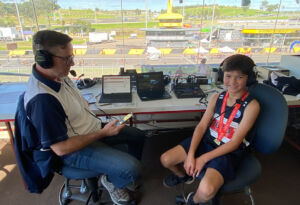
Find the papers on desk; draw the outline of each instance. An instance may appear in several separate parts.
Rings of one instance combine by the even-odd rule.
[[[112,103],[112,108],[127,107],[136,107],[136,103],[135,102],[131,102],[129,103]]]
[[[96,103],[96,99],[93,93],[84,93],[86,94],[82,94],[86,101],[90,104]]]

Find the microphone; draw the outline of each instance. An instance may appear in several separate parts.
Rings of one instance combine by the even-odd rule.
[[[81,77],[85,75],[83,74],[82,74],[78,76],[75,82],[78,83],[79,82]]]
[[[70,74],[74,77],[78,76],[77,75],[75,70],[70,70]],[[77,82],[83,75],[84,77],[84,72],[83,74],[79,75],[76,80]]]
[[[77,79],[79,79],[84,76],[84,72],[83,74],[79,75]]]

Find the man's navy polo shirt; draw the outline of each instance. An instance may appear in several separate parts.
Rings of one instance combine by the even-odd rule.
[[[90,112],[87,104],[82,96],[71,80],[67,77],[58,82],[46,79],[36,71],[35,66],[33,66],[32,73],[27,85],[27,89],[25,93],[24,101],[26,112],[37,132],[38,136],[40,136],[41,144],[43,148],[47,148],[56,143],[65,140],[69,137],[77,135],[83,135],[101,129],[101,123]]]

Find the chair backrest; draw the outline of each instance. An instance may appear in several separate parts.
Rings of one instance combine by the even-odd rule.
[[[265,153],[272,153],[276,151],[280,146],[283,140],[285,132],[287,126],[288,114],[288,107],[285,99],[283,95],[276,89],[270,86],[263,84],[255,84],[249,88],[249,91],[254,98],[258,100],[261,108],[259,116],[256,122],[257,129],[255,137],[253,143],[254,148],[260,152]]]
[[[52,171],[52,162],[58,162],[54,155],[52,151],[42,151],[34,149],[39,142],[38,137],[35,131],[33,126],[30,122],[27,116],[24,106],[24,93],[19,96],[15,118],[15,130],[13,143],[14,143],[15,152],[17,164],[24,182],[25,182],[25,188],[32,193],[41,193],[50,183],[54,175],[54,171]]]

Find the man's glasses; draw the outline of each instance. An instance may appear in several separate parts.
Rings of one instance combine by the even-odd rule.
[[[65,57],[53,55],[53,56],[61,59],[65,61],[66,65],[71,65],[74,60],[74,55],[72,55]]]

